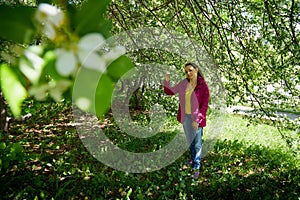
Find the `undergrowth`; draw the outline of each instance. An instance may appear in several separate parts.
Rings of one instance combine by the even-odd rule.
[[[8,133],[2,133],[1,141],[7,144],[20,144],[23,149],[19,159],[10,162],[6,168],[1,170],[0,186],[0,195],[2,199],[299,199],[300,183],[299,162],[286,147],[270,126],[262,124],[251,125],[243,118],[233,116],[225,116],[224,130],[216,144],[207,156],[203,158],[199,178],[196,180],[192,179],[192,171],[185,164],[190,154],[186,152],[170,165],[154,172],[133,174],[116,170],[105,165],[95,159],[87,150],[78,136],[72,117],[72,111],[70,103],[37,103],[27,102],[25,112],[33,114],[32,118],[21,123],[13,123]],[[176,128],[180,126],[173,118],[169,119],[158,135],[144,139],[137,139],[121,132],[113,121],[107,117],[107,122],[103,129],[106,134],[114,144],[134,152],[151,152],[163,147],[176,135]]]

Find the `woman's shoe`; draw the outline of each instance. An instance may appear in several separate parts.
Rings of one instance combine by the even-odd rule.
[[[191,159],[187,161],[186,164],[187,165],[192,165],[193,163],[193,161]]]
[[[194,179],[197,179],[198,178],[200,173],[199,170],[196,170],[196,171],[193,176]]]

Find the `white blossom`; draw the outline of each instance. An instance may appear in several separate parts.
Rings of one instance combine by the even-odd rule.
[[[44,60],[40,57],[41,49],[39,46],[32,46],[25,50],[24,55],[25,56],[20,59],[20,69],[25,76],[33,83],[36,83],[40,77],[42,71],[43,63],[44,65]]]
[[[71,82],[68,80],[61,80],[59,81],[55,81],[53,85],[50,84],[49,93],[52,98],[56,101],[58,101],[62,99],[62,94],[71,86]]]
[[[56,36],[56,29],[62,25],[64,20],[64,13],[58,8],[49,4],[45,3],[40,3],[42,4],[39,4],[35,17],[39,23],[40,22],[43,26],[43,33],[47,35],[47,37],[53,40]]]
[[[56,31],[54,27],[50,24],[46,24],[44,25],[44,29],[43,31],[46,36],[51,39],[52,39],[53,41],[56,36]]]
[[[36,86],[32,86],[29,90],[29,95],[34,96],[38,101],[42,101],[46,99],[47,95],[48,86],[47,84],[43,84],[43,85]]]
[[[44,61],[41,57],[30,51],[25,51],[25,55],[27,59],[31,61],[32,65],[35,70],[39,70],[44,62]]]
[[[83,67],[104,72],[106,67],[106,63],[104,58],[99,55],[95,50],[99,49],[100,45],[104,43],[104,39],[102,35],[98,33],[91,33],[82,37],[76,45],[69,49],[61,48],[55,51],[57,57],[56,66],[57,71],[63,76],[67,76],[73,74],[76,70],[78,66],[82,65]]]
[[[271,93],[275,91],[275,88],[271,85],[267,85],[267,92]]]
[[[76,100],[76,105],[81,109],[85,111],[89,111],[90,107],[91,107],[91,103],[89,99],[84,97],[81,97]]]
[[[55,51],[57,58],[56,64],[56,68],[59,74],[64,75],[62,76],[67,76],[75,72],[77,65],[77,60],[75,55],[73,52],[67,51],[64,49],[56,49]]]
[[[29,89],[29,93],[30,95],[35,97],[37,100],[41,101],[45,100],[48,96],[49,95],[56,101],[58,101],[62,99],[62,94],[71,86],[71,82],[69,80],[65,80],[55,81],[53,80],[49,82],[39,85],[34,85]]]
[[[278,89],[279,88],[282,86],[278,83],[276,83],[272,85],[274,86],[274,87]]]
[[[81,49],[85,50],[90,51],[98,49],[101,45],[102,44],[103,44],[105,40],[103,36],[101,34],[97,33],[90,33],[81,38],[79,42],[78,43],[78,47]]]
[[[97,53],[89,51],[79,50],[78,55],[80,61],[83,66],[87,68],[97,70],[103,72],[105,71],[106,65],[105,60],[100,56]]]
[[[121,46],[119,45],[113,48],[107,53],[103,55],[104,59],[106,62],[110,62],[116,59],[122,55],[126,53],[126,50],[124,46]]]
[[[59,26],[63,19],[63,14],[61,10],[61,9],[58,8],[49,4],[45,3],[40,3],[38,7],[37,17],[39,17],[38,19],[48,20],[48,21],[52,22],[55,26]]]

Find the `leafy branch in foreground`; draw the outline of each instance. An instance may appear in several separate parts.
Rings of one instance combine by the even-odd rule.
[[[57,102],[65,98],[71,99],[72,87],[78,75],[83,72],[91,75],[98,74],[99,79],[96,83],[87,81],[80,82],[80,86],[84,88],[89,88],[93,87],[99,90],[97,97],[109,102],[112,90],[105,87],[101,87],[101,84],[113,86],[113,83],[128,70],[134,66],[125,55],[125,51],[124,47],[113,44],[107,45],[105,40],[110,36],[111,23],[105,15],[109,0],[99,1],[95,0],[85,1],[81,6],[61,2],[56,5],[44,3],[39,3],[33,7],[31,4],[16,6],[0,5],[0,23],[1,31],[0,36],[3,46],[8,46],[4,50],[0,57],[1,77],[1,89],[14,115],[19,116],[21,112],[20,108],[22,103],[28,96],[32,96],[40,101],[44,101],[49,97],[53,99]],[[93,98],[83,92],[77,93],[74,101],[77,106],[86,111],[92,112]],[[100,116],[104,114],[109,108],[109,103],[98,104],[96,114]],[[14,62],[10,62],[11,58],[6,57],[9,47],[13,48],[18,47],[18,53],[13,59]],[[119,66],[123,67],[122,72],[114,73]]]

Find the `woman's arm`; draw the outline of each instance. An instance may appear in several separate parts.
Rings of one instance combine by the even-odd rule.
[[[205,116],[206,116],[206,113],[208,109],[209,99],[210,93],[209,95],[209,90],[207,85],[206,83],[203,89],[204,90],[203,93],[201,101],[202,101],[201,106],[199,109],[200,109],[200,113]]]
[[[201,94],[197,97],[199,98],[198,100],[199,108],[195,111],[193,116],[193,120],[200,124],[206,117],[207,109],[208,111],[209,98],[210,96],[208,87],[206,83],[204,84],[203,85],[201,89],[202,90]]]
[[[164,92],[168,95],[173,95],[177,93],[178,93],[179,89],[179,85],[180,83],[173,87],[171,87],[170,82],[170,74],[166,74],[164,84]]]

